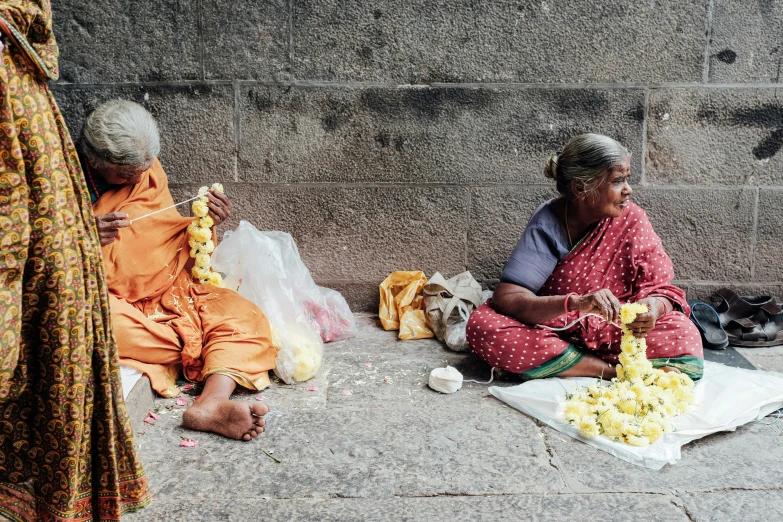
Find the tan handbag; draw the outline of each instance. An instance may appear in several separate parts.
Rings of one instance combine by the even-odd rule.
[[[461,351],[468,349],[464,338],[464,324],[472,311],[482,303],[482,287],[473,277],[470,272],[466,271],[447,280],[439,273],[434,274],[423,288],[424,306],[428,324],[438,339],[445,342],[454,350]],[[461,335],[449,335],[448,329],[452,326],[461,326]]]

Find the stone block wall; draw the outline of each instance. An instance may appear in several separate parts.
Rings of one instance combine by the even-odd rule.
[[[142,102],[159,120],[164,145],[161,155],[176,197],[186,198],[200,185],[221,180],[234,200],[233,226],[245,218],[259,228],[290,231],[318,283],[341,290],[356,310],[377,309],[377,284],[393,270],[416,269],[450,276],[468,268],[485,285],[493,284],[534,208],[555,192],[542,173],[546,158],[577,132],[594,131],[614,136],[633,151],[634,197],[647,211],[675,264],[677,279],[692,297],[705,297],[721,285],[752,293],[783,294],[783,153],[783,99],[778,99],[783,51],[783,2],[758,0],[238,0],[229,3],[210,0],[60,0],[53,3],[56,34],[61,47],[62,80],[53,87],[74,135],[79,133],[84,114],[103,101],[117,96]]]

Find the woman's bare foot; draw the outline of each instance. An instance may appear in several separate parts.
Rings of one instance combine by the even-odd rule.
[[[255,404],[225,399],[206,399],[202,397],[183,413],[183,425],[190,429],[201,431],[209,431],[220,434],[229,438],[248,441],[263,433],[265,421],[263,417],[268,411],[268,407],[262,404]]]
[[[201,431],[209,431],[220,434],[229,438],[247,441],[251,440],[264,432],[265,421],[263,416],[270,410],[265,404],[250,403],[230,400],[231,395],[236,385],[233,379],[225,375],[213,374],[206,379],[204,389],[201,395],[195,403],[183,413],[183,425],[190,429]]]

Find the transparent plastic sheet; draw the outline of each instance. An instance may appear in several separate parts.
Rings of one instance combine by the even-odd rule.
[[[324,341],[328,342],[354,336],[356,332],[355,320],[345,300],[338,292],[315,285],[308,269],[301,260],[296,244],[290,234],[274,231],[259,231],[248,222],[242,221],[236,231],[228,231],[212,255],[212,268],[225,274],[224,287],[236,290],[241,295],[259,306],[269,320],[273,335],[273,342],[278,349],[275,373],[286,383],[301,382],[314,376],[320,367]]]
[[[506,388],[494,386],[488,390],[491,394],[515,408],[545,423],[556,430],[633,464],[658,470],[668,463],[674,464],[681,459],[681,447],[692,441],[717,432],[734,430],[739,426],[758,420],[783,407],[783,374],[769,372],[740,369],[705,361],[704,366],[704,376],[695,386],[696,400],[690,411],[673,419],[675,431],[666,434],[649,446],[641,448],[619,443],[601,435],[593,439],[586,439],[579,432],[578,428],[566,422],[563,416],[566,392],[572,393],[580,387],[585,387],[596,383],[595,378],[551,378],[529,381],[520,385]]]

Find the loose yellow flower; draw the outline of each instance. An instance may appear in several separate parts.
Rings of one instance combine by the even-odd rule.
[[[593,438],[599,435],[599,429],[597,424],[594,418],[590,416],[584,416],[580,421],[578,425],[580,432],[587,438]]]
[[[656,441],[665,433],[672,431],[671,418],[686,411],[694,399],[692,379],[683,374],[667,373],[653,368],[646,356],[646,341],[642,338],[637,339],[626,325],[633,322],[639,314],[646,313],[648,308],[638,302],[622,305],[620,315],[622,326],[621,351],[617,368],[617,376],[608,386],[592,385],[572,396],[566,403],[564,414],[566,421],[578,427],[585,437],[591,438],[601,434],[634,446],[646,446]]]
[[[633,446],[642,447],[648,446],[650,444],[650,440],[646,437],[642,436],[626,435],[626,443]]]
[[[222,184],[218,183],[215,183],[210,187],[221,193],[224,193],[224,189]]]

